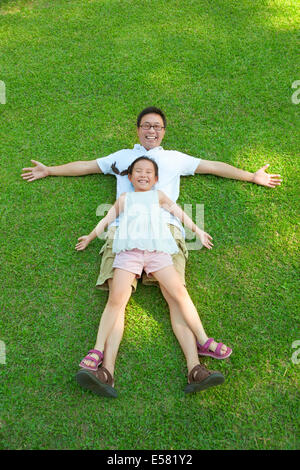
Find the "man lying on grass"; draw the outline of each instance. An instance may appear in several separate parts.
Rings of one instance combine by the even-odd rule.
[[[159,169],[159,181],[156,188],[161,190],[175,203],[179,196],[180,176],[199,174],[212,174],[217,176],[250,182],[270,188],[274,188],[281,184],[280,175],[266,173],[267,165],[252,173],[238,169],[223,162],[206,160],[195,158],[177,151],[164,150],[161,146],[166,130],[166,119],[164,113],[158,108],[150,107],[144,109],[139,115],[137,121],[137,132],[140,144],[134,145],[133,149],[124,149],[105,157],[90,161],[77,161],[58,166],[48,167],[39,162],[32,160],[34,166],[23,169],[22,178],[28,182],[49,176],[78,176],[97,173],[112,174],[117,177],[117,199],[122,193],[134,190],[127,176],[122,174],[136,158],[145,155],[156,161]],[[171,322],[174,333],[179,342],[185,356],[189,375],[195,366],[199,364],[198,350],[195,336],[182,316],[181,312],[164,287],[160,285],[161,290],[169,306]],[[98,288],[110,289],[111,295],[114,256],[112,252],[112,246],[114,235],[118,221],[115,221],[109,229],[106,242],[102,250],[102,258],[99,277],[97,283]],[[188,256],[181,225],[173,215],[165,212],[165,220],[168,224],[177,244],[179,252],[172,255],[174,266],[185,285],[185,263]],[[124,329],[124,312],[116,321],[105,344],[105,357],[102,365],[113,375],[115,361]],[[157,280],[143,277],[143,283],[157,284]],[[115,174],[112,168],[114,163],[119,170],[119,174]],[[136,286],[135,278],[132,285],[134,291]],[[124,299],[124,311],[128,300]]]
[[[89,235],[80,237],[76,246],[77,251],[83,251],[92,240],[103,233],[106,228],[120,215],[119,225],[115,234],[112,251],[116,254],[113,266],[114,270],[112,286],[108,300],[100,321],[96,343],[94,347],[80,363],[82,369],[77,374],[77,381],[84,388],[92,391],[99,395],[115,397],[114,382],[110,372],[104,367],[99,367],[105,356],[105,344],[110,332],[119,316],[123,314],[124,302],[129,300],[132,289],[132,281],[141,276],[143,269],[148,277],[154,277],[165,290],[181,312],[182,316],[196,337],[200,355],[209,356],[218,359],[224,359],[230,356],[232,350],[221,343],[217,344],[213,338],[208,338],[203,327],[195,307],[180,277],[173,264],[171,255],[178,252],[178,248],[170,230],[164,220],[161,207],[176,217],[197,235],[206,248],[211,249],[213,245],[211,236],[196,226],[183,210],[161,191],[152,189],[158,180],[158,167],[155,161],[146,157],[139,157],[128,167],[128,178],[134,188],[134,192],[123,193],[93,231]],[[189,383],[185,390],[189,392],[199,391],[223,383],[225,379],[221,373],[208,371],[197,364],[190,374]],[[194,380],[198,375],[201,380]]]

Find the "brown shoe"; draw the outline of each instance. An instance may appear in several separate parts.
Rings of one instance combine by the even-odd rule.
[[[188,384],[183,391],[186,393],[191,393],[201,391],[207,388],[215,386],[222,384],[225,380],[224,376],[220,372],[216,372],[208,370],[203,364],[197,364],[191,371],[188,377]]]
[[[114,383],[113,379],[110,373],[106,368],[102,366],[97,371],[93,371],[85,369],[80,369],[76,375],[76,379],[80,386],[85,389],[89,390],[98,395],[108,397],[117,398],[117,391],[113,388]]]

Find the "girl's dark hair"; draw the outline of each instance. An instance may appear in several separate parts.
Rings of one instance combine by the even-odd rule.
[[[131,165],[125,170],[121,172],[120,172],[116,166],[116,162],[114,162],[111,166],[111,168],[114,173],[122,176],[130,174],[131,175],[133,171],[134,166],[138,161],[145,160],[149,161],[153,164],[155,172],[155,176],[159,177],[158,176],[158,166],[156,162],[152,159],[146,156],[143,156],[139,157],[131,163]]]
[[[141,126],[140,125],[141,120],[144,115],[149,114],[151,113],[160,115],[163,121],[164,125],[165,128],[167,124],[166,119],[166,117],[163,111],[160,109],[156,107],[151,106],[146,108],[141,111],[137,118],[137,127]]]

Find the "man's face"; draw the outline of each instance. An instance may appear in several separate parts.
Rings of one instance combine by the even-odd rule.
[[[142,129],[141,125],[145,124],[164,126],[163,120],[161,116],[153,113],[150,113],[143,116],[140,123],[140,127],[137,130],[138,135],[140,143],[147,151],[160,145],[165,134],[165,129],[163,128],[159,131],[155,130],[154,127],[150,127],[150,129]]]

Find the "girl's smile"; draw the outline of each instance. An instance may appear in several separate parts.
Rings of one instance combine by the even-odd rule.
[[[127,175],[132,184],[136,192],[148,191],[155,185],[158,180],[158,178],[155,174],[154,166],[152,162],[147,160],[140,160],[135,164],[131,174]]]

